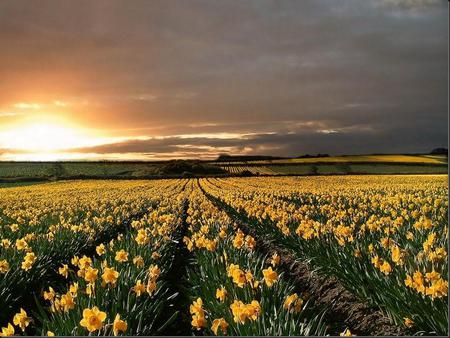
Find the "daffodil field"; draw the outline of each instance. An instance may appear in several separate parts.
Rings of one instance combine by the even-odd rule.
[[[0,189],[0,336],[25,335],[301,335],[335,335],[370,334],[349,325],[350,321],[333,315],[333,309],[320,301],[320,296],[297,278],[286,261],[303,263],[311,272],[338,283],[370,311],[379,311],[399,334],[447,335],[448,322],[448,194],[447,175],[362,175],[357,176],[218,178],[150,180],[95,180],[58,182]],[[274,249],[268,252],[267,243]]]

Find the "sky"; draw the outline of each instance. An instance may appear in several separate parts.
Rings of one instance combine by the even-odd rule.
[[[0,0],[0,160],[213,158],[220,154],[294,156],[309,154],[421,153],[447,145],[448,131],[448,2],[444,0],[229,0],[140,0],[128,1]]]

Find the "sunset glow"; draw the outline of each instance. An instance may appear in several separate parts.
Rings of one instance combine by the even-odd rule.
[[[38,123],[40,124],[20,125],[16,128],[2,133],[0,137],[2,138],[2,146],[6,148],[10,148],[30,152],[42,151],[40,152],[54,152],[79,147],[92,145],[95,141],[88,136],[84,131],[66,126],[47,123]]]
[[[13,126],[0,131],[0,149],[5,149],[9,150],[1,156],[6,160],[23,161],[42,161],[65,160],[88,159],[99,159],[99,154],[85,154],[77,152],[76,149],[88,148],[123,141],[129,139],[126,137],[109,137],[95,131],[65,122],[51,122],[44,119],[40,122],[30,122],[18,123]],[[114,159],[120,158],[120,154],[112,157]]]

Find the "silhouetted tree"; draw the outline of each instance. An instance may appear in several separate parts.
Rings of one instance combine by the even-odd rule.
[[[448,149],[446,148],[437,148],[433,149],[430,153],[430,154],[437,155],[448,155]]]

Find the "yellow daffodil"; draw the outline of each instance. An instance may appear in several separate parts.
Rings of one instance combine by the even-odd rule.
[[[345,332],[340,333],[340,336],[354,336],[348,328],[345,330],[343,331]]]
[[[118,314],[117,314],[114,320],[113,325],[113,330],[114,336],[118,336],[120,332],[121,333],[127,332],[126,331],[128,327],[127,322],[120,319],[120,315]]]
[[[80,322],[81,326],[86,328],[89,332],[94,332],[101,329],[106,318],[106,313],[99,310],[95,305],[92,309],[88,308],[84,309],[83,312],[83,318]]]
[[[93,267],[89,267],[85,270],[85,274],[84,277],[85,281],[90,282],[88,283],[93,283],[97,280],[98,274],[98,269],[92,268]]]
[[[60,303],[65,313],[66,312],[67,312],[75,307],[75,304],[74,299],[71,293],[69,292],[67,292],[67,293],[61,296],[61,298]]]
[[[0,336],[7,337],[14,336],[15,332],[15,330],[11,323],[8,323],[7,327],[2,327],[0,334]]]
[[[404,318],[404,323],[406,327],[410,328],[414,326],[414,321],[411,319],[407,317]]]
[[[106,252],[106,248],[104,244],[103,243],[99,245],[96,248],[96,253],[100,256],[104,255]]]
[[[278,280],[278,276],[277,272],[273,271],[271,266],[268,268],[263,270],[263,272],[264,280],[267,286],[270,287]]]
[[[118,262],[123,263],[128,261],[128,253],[123,249],[117,252],[116,251],[115,260]]]
[[[68,270],[68,266],[69,265],[65,264],[61,267],[60,267],[58,271],[60,275],[61,275],[65,278],[68,278],[69,268]]]
[[[102,275],[102,279],[105,284],[110,284],[113,286],[115,285],[119,276],[119,272],[118,272],[113,268],[105,268],[103,273]]]
[[[144,267],[145,263],[143,258],[142,257],[138,255],[133,258],[133,264],[137,265],[136,266],[141,268]]]
[[[132,289],[136,294],[138,297],[142,295],[141,294],[145,292],[146,288],[146,286],[140,281],[142,280],[138,280],[136,283],[136,284]]]
[[[0,261],[0,273],[3,273],[4,274],[9,271],[10,267],[8,261],[5,259],[1,260]]]
[[[222,334],[225,335],[226,335],[228,326],[228,324],[224,318],[217,318],[219,319],[214,319],[212,324],[211,329],[215,335],[218,335],[218,331],[220,327],[220,329]]]
[[[223,286],[222,288],[218,288],[216,291],[216,298],[218,299],[222,302],[224,302],[225,299],[227,295],[227,291]]]
[[[301,307],[303,303],[303,300],[295,293],[293,294],[288,296],[285,301],[283,306],[285,310],[291,311],[291,310],[296,313],[300,312],[301,311]]]
[[[31,318],[29,317],[28,316],[25,310],[21,308],[19,313],[18,313],[14,316],[13,321],[14,325],[15,325],[21,328],[22,331],[24,332],[26,328],[30,323],[31,322]]]

